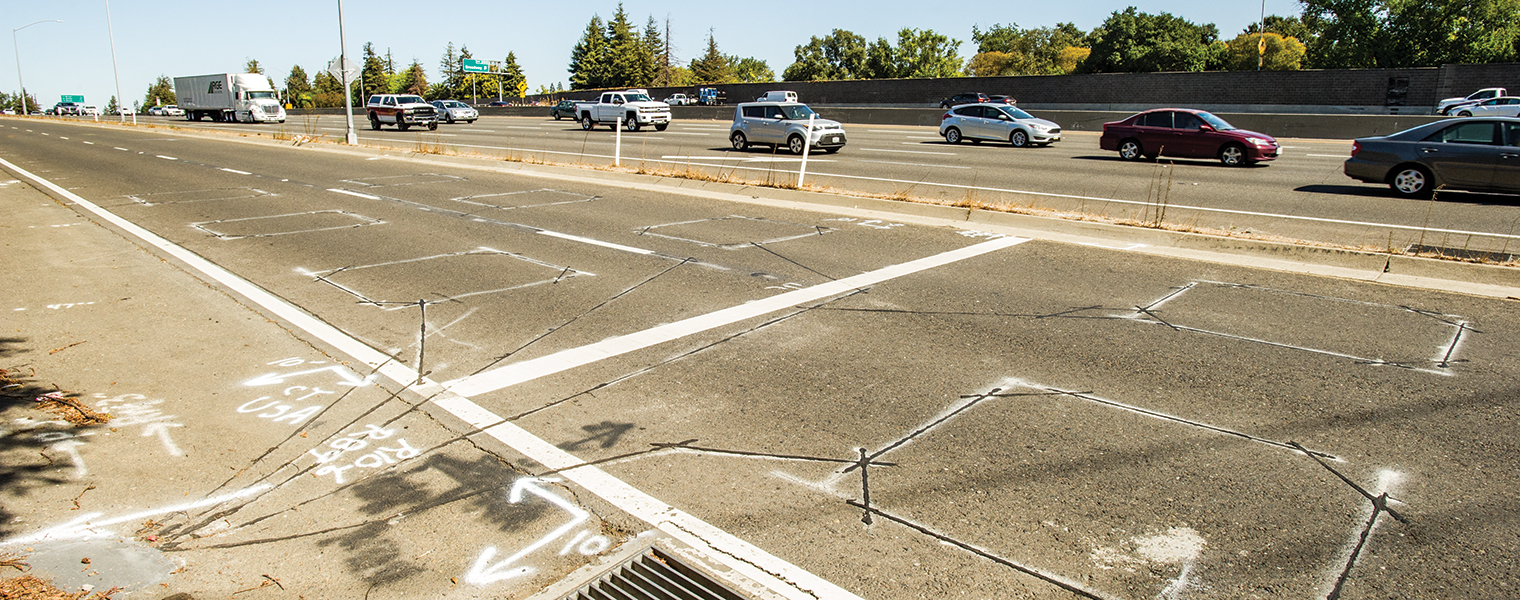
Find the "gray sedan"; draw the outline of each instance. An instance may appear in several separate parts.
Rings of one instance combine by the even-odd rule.
[[[960,143],[963,139],[978,143],[983,140],[1007,141],[1015,147],[1025,147],[1031,145],[1048,145],[1061,139],[1061,130],[1058,124],[1044,119],[1040,119],[1012,105],[983,103],[957,106],[943,115],[939,133],[950,143]]]
[[[1356,139],[1350,157],[1343,166],[1347,176],[1369,183],[1386,183],[1399,195],[1412,198],[1429,198],[1437,189],[1449,189],[1511,193],[1520,193],[1520,118],[1495,118],[1473,117],[1459,120],[1434,122],[1387,136]]]

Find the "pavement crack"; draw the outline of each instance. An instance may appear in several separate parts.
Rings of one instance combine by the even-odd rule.
[[[676,522],[667,520],[662,523],[678,530],[694,538],[702,541],[709,550],[720,553],[732,559],[750,566],[767,574],[799,591],[815,598],[823,598],[816,592],[803,586],[783,574],[767,568],[747,558],[728,551],[710,542],[706,538]]]
[[[832,281],[838,280],[837,278],[827,275],[772,250],[757,242],[750,242],[751,246],[758,248],[778,258]]]

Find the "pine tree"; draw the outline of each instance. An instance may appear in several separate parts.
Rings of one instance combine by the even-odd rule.
[[[691,61],[690,66],[697,84],[729,83],[734,81],[733,70],[728,57],[721,53],[716,43],[714,33],[710,30],[706,53],[700,58]]]
[[[362,88],[360,93],[365,99],[375,94],[384,94],[390,91],[389,76],[386,69],[385,61],[375,53],[372,43],[367,42],[362,46],[363,62],[361,73]],[[341,83],[339,88],[341,92]]]
[[[572,49],[571,60],[568,70],[570,74],[570,89],[592,89],[604,86],[606,79],[608,50],[605,35],[605,25],[599,16],[593,15],[582,38]]]
[[[302,108],[311,107],[314,100],[313,95],[313,89],[306,72],[297,64],[292,69],[285,81],[285,101],[293,106]]]

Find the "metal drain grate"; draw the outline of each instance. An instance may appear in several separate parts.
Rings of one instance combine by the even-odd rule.
[[[572,593],[562,596],[560,600],[747,600],[743,596],[657,548],[649,547],[639,554]]]

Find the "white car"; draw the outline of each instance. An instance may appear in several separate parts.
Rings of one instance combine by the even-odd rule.
[[[943,115],[939,132],[949,143],[956,144],[966,139],[976,143],[984,140],[993,141],[1006,141],[1015,147],[1034,145],[1044,146],[1061,140],[1061,127],[1056,123],[1035,117],[1015,106],[1006,104],[984,103],[956,106]]]
[[[81,113],[84,116],[100,116],[100,111],[97,107],[93,106],[84,106]]]
[[[464,103],[456,100],[435,100],[431,104],[435,107],[439,120],[449,123],[460,121],[471,123],[475,122],[479,117],[478,111]]]
[[[165,116],[185,116],[185,111],[176,105],[166,105],[162,107],[162,114]]]
[[[150,116],[162,116],[164,115],[162,106],[153,106],[148,109],[146,114]]]
[[[1484,88],[1465,97],[1444,99],[1440,101],[1436,107],[1436,113],[1442,115],[1448,115],[1456,113],[1460,107],[1475,104],[1483,100],[1506,96],[1508,91],[1504,88]]]
[[[1488,117],[1498,116],[1515,117],[1520,116],[1520,97],[1499,97],[1482,101],[1476,104],[1457,107],[1452,109],[1452,114],[1459,117],[1483,116]]]
[[[691,103],[686,94],[682,93],[676,93],[664,99],[664,102],[672,106],[683,106]]]

